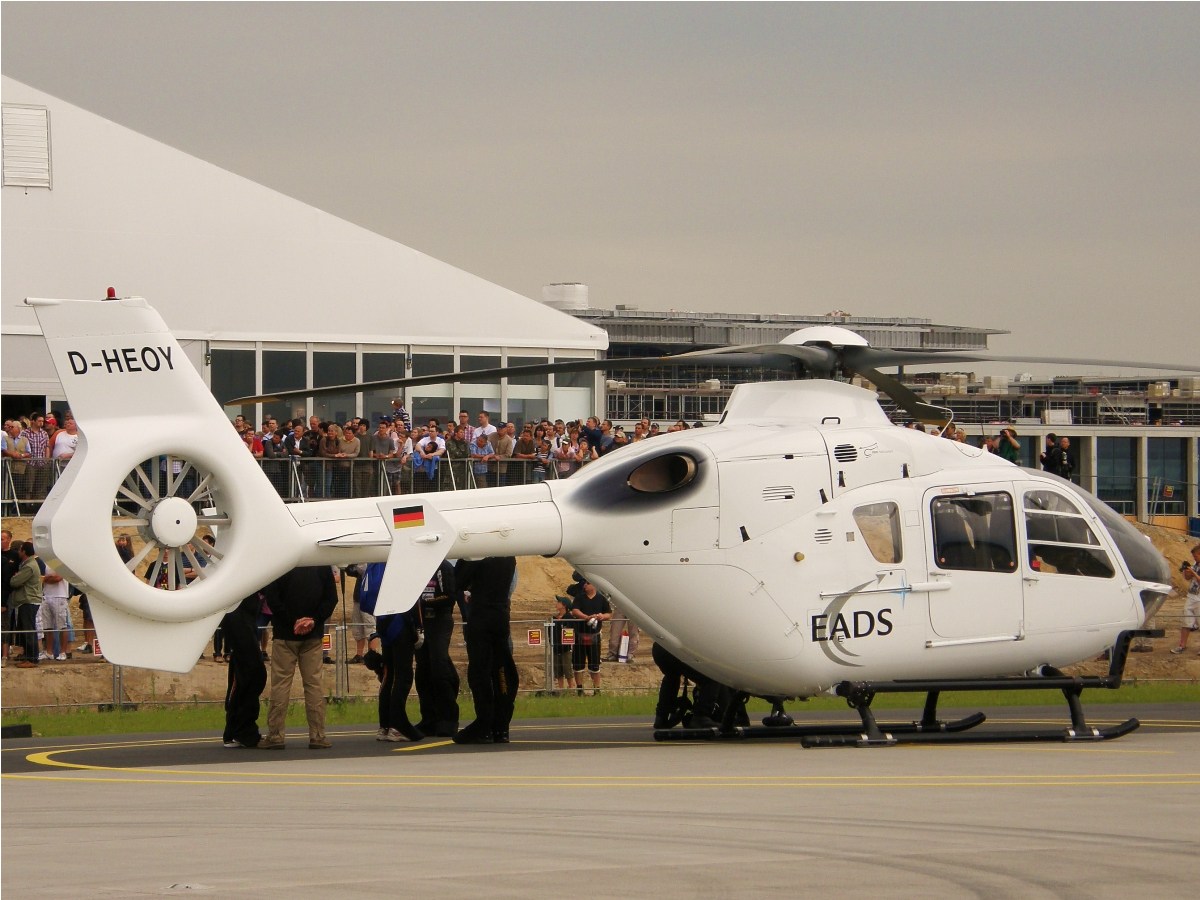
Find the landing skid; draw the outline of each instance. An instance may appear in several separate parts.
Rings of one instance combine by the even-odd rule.
[[[901,680],[886,682],[841,682],[835,689],[860,716],[860,724],[733,726],[738,709],[749,697],[743,693],[727,712],[720,728],[662,729],[653,732],[656,741],[690,741],[758,739],[798,739],[804,747],[881,746],[914,743],[1061,742],[1112,740],[1136,730],[1140,724],[1136,718],[1102,729],[1086,723],[1080,696],[1085,688],[1118,689],[1133,639],[1162,636],[1162,630],[1133,630],[1120,633],[1112,649],[1108,675],[1071,677],[1047,666],[1039,675],[975,679]],[[974,729],[987,719],[981,712],[946,722],[937,717],[937,704],[943,691],[1042,690],[1061,689],[1068,706],[1071,719],[1070,727],[1025,729]],[[926,700],[920,721],[879,725],[870,706],[878,693],[906,693],[925,692]],[[781,722],[782,707],[777,703],[770,719]]]

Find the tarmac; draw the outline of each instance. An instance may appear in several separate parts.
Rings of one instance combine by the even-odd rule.
[[[1195,896],[1200,772],[1200,702],[1136,707],[1091,705],[1089,722],[1106,726],[1137,715],[1142,728],[1118,740],[1093,743],[1015,743],[807,749],[791,741],[656,742],[643,719],[516,721],[509,745],[459,747],[444,739],[387,745],[365,727],[331,732],[332,750],[310,751],[304,733],[292,732],[284,752],[225,749],[215,734],[5,740],[0,747],[3,840],[0,890],[15,897],[287,896],[564,897],[580,895],[673,898],[748,896],[1106,898]],[[1065,712],[1042,706],[988,713],[1002,727],[1064,725]],[[798,710],[798,723],[826,720]]]

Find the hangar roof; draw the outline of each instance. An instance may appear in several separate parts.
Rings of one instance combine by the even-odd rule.
[[[37,333],[36,319],[21,303],[26,296],[100,299],[110,284],[121,294],[145,296],[180,335],[212,339],[457,344],[492,346],[606,349],[608,335],[601,329],[133,131],[14,80],[3,77],[2,96],[7,114],[15,104],[49,108],[49,147],[52,153],[52,188],[8,186],[3,188],[2,315],[5,334]]]

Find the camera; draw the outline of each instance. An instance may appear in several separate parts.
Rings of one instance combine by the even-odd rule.
[[[1182,572],[1186,571],[1192,568],[1192,564],[1186,560],[1181,561],[1179,571]]]

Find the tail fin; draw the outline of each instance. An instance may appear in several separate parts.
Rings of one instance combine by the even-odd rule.
[[[141,297],[106,301],[26,300],[34,308],[81,434],[76,453],[34,519],[33,540],[47,563],[88,594],[105,656],[113,662],[182,672],[192,668],[221,614],[295,565],[302,554],[299,527],[230,424],[228,419],[159,315]],[[136,555],[127,565],[114,548],[114,530],[132,531]],[[209,528],[220,533],[211,548],[200,538]],[[137,575],[144,565],[156,587]]]

